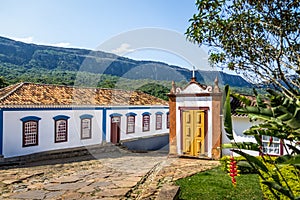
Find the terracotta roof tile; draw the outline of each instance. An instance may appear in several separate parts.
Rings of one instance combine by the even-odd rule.
[[[168,105],[168,102],[142,92],[136,91],[129,91],[113,89],[87,88],[81,87],[77,87],[54,85],[43,84],[25,83],[21,83],[15,85],[9,86],[0,90],[0,106],[6,106],[27,105],[36,106],[40,105],[44,106],[57,105],[62,106],[69,105],[99,105],[103,106],[114,105]]]

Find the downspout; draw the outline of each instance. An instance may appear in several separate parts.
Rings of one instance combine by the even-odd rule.
[[[107,130],[106,131],[107,126],[106,128],[107,118],[107,108],[103,108],[103,113],[102,118],[103,116],[102,121],[102,143],[106,143],[106,132]]]

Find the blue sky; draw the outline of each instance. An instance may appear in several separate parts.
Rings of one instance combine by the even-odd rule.
[[[196,11],[195,0],[25,0],[0,0],[0,35],[6,37],[30,43],[42,44],[66,47],[74,47],[103,50],[119,54],[136,59],[149,60],[157,60],[190,68],[193,65],[202,65],[207,67],[207,63],[200,64],[195,61],[199,58],[199,54],[194,54],[196,55],[193,59],[182,56],[180,50],[174,50],[174,44],[180,44],[175,48],[180,49],[182,45],[189,45],[181,41],[173,40],[179,35],[185,40],[184,33],[189,25],[188,21]],[[146,45],[142,42],[134,46],[123,37],[119,37],[131,32],[131,42],[134,41],[136,31],[141,29],[151,30],[142,36],[141,41],[156,40],[170,45],[164,45],[156,44],[152,46]],[[116,37],[120,40],[119,45],[109,49],[107,43],[111,43]],[[164,30],[169,33],[164,38],[160,38],[160,36],[155,33],[159,33],[159,29]],[[195,52],[198,47],[197,44],[189,47],[191,52]],[[205,49],[202,49],[204,53],[200,57],[207,57]],[[106,49],[101,49],[104,45],[102,44],[106,44]]]

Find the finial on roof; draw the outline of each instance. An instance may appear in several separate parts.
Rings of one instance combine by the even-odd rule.
[[[193,66],[192,74],[192,78],[196,77],[195,76],[195,67]]]
[[[214,81],[214,91],[215,93],[219,93],[220,91],[220,89],[218,85],[219,81],[218,82],[218,77],[217,75]]]
[[[195,66],[193,66],[192,71],[192,75],[191,82],[196,82],[195,71]]]
[[[174,79],[172,82],[172,87],[170,91],[170,94],[175,94],[176,92],[176,85]]]

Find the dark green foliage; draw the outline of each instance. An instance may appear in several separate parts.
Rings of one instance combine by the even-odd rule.
[[[1,76],[0,79],[0,88],[3,88],[9,85],[4,78],[4,77]]]
[[[102,88],[116,88],[116,85],[118,81],[119,77],[113,76],[108,76],[110,75],[104,76],[105,75],[101,76],[100,81],[98,83],[97,87]]]
[[[249,163],[250,163],[252,167],[258,170],[260,170],[266,173],[268,173],[268,169],[265,164],[265,163],[261,161],[261,160],[254,156],[252,156],[239,149],[232,149],[232,151],[244,157],[248,162]]]
[[[143,92],[162,99],[168,101],[168,96],[166,95],[170,92],[170,88],[168,88],[162,85],[155,83],[151,83],[144,85],[137,89]]]
[[[251,150],[255,151],[259,151],[260,148],[259,143],[247,142],[233,142],[228,144],[224,144],[223,143],[222,148],[239,149]],[[233,134],[227,134],[226,136],[229,138],[233,138]]]
[[[299,78],[300,72],[299,68],[300,64],[299,54],[300,50],[299,40],[300,41],[299,27],[300,15],[300,2],[292,0],[280,0],[264,1],[242,0],[197,0],[196,4],[198,11],[190,20],[191,24],[186,33],[188,39],[197,44],[209,46],[210,61],[215,65],[224,68],[237,71],[247,77],[249,81],[256,83],[264,83],[270,86],[273,85],[275,89],[279,89],[283,91],[285,95],[295,97],[300,95],[300,82]]]
[[[268,199],[272,200],[273,199],[277,199],[275,195],[268,189],[268,186],[272,188],[274,188],[274,193],[282,199],[285,200],[292,199],[294,198],[288,198],[294,196],[295,199],[300,197],[300,192],[299,181],[300,171],[291,165],[278,165],[279,167],[278,168],[274,168],[274,164],[271,162],[266,162],[266,166],[268,167],[269,171],[271,174],[271,176],[267,176],[265,173],[263,177],[267,177],[266,181],[261,179],[262,182],[261,187],[264,192],[263,193],[265,198]]]
[[[224,116],[224,127],[227,134],[227,137],[231,140],[235,139],[233,137],[232,121],[231,118],[231,113],[230,96],[230,90],[228,85],[226,86],[225,87],[225,93],[226,97],[224,105],[224,112],[223,110]]]
[[[216,168],[211,170],[197,174],[193,176],[178,180],[176,183],[179,185],[181,190],[179,198],[182,199],[193,200],[197,200],[201,199],[210,200],[222,199],[235,200],[245,199],[250,200],[259,200],[263,199],[261,189],[260,190],[258,175],[254,174],[243,174],[237,177],[237,184],[236,188],[232,187],[231,178],[227,173],[223,171],[219,168]]]
[[[257,173],[256,169],[251,166],[246,160],[242,160],[237,163],[238,167],[238,170],[240,170],[240,173],[243,174],[255,174]]]

